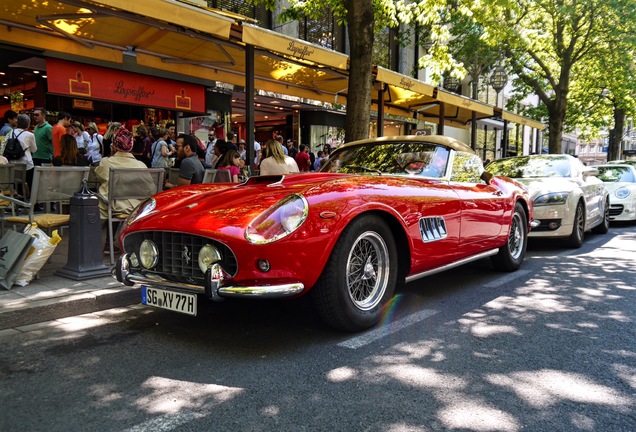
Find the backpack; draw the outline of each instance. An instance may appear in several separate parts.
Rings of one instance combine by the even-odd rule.
[[[4,151],[4,156],[9,160],[16,160],[21,158],[25,155],[25,151],[21,143],[18,138],[24,131],[23,129],[16,137],[15,135],[15,131],[12,132],[12,137],[8,138],[6,144]]]

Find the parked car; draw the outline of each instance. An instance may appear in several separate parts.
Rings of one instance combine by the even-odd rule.
[[[609,228],[609,195],[602,181],[597,178],[598,172],[596,168],[586,166],[575,157],[565,154],[547,154],[510,157],[494,161],[485,168],[491,174],[509,176],[528,186],[534,203],[534,218],[541,223],[533,229],[529,237],[563,238],[570,247],[577,248],[583,244],[585,232],[591,230],[596,233],[606,233]]]
[[[118,280],[128,285],[142,284],[142,304],[196,315],[198,296],[220,301],[226,297],[271,298],[311,295],[322,318],[333,327],[350,331],[359,331],[374,325],[381,319],[398,285],[489,256],[494,266],[504,271],[513,271],[519,268],[525,256],[529,226],[533,216],[532,203],[526,189],[514,180],[497,176],[483,176],[483,163],[470,147],[454,139],[438,136],[382,137],[349,143],[332,153],[320,172],[252,177],[242,184],[207,184],[182,187],[160,193],[143,203],[125,222],[119,238],[123,252],[114,271]]]
[[[636,166],[627,164],[607,164],[594,167],[599,170],[599,179],[604,182],[609,193],[610,203],[609,215],[611,221],[632,221],[636,220]]]
[[[606,163],[611,164],[624,164],[634,166],[636,166],[636,160],[613,160]]]

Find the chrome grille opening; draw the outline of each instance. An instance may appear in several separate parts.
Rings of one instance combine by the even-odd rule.
[[[229,247],[222,243],[212,239],[179,232],[164,231],[133,232],[124,238],[124,248],[127,253],[134,252],[138,254],[141,243],[147,239],[152,241],[157,245],[159,252],[159,262],[154,269],[144,271],[159,274],[169,280],[188,283],[203,283],[204,275],[201,271],[198,264],[198,253],[205,244],[211,244],[218,248],[222,257],[221,267],[231,276],[235,276],[238,269],[236,257]]]

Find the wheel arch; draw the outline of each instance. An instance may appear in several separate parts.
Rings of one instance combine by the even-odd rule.
[[[382,210],[374,209],[359,214],[349,222],[349,226],[353,221],[365,216],[372,215],[380,217],[389,227],[393,235],[397,250],[398,250],[398,270],[397,277],[398,285],[404,284],[406,276],[410,272],[411,264],[411,247],[406,233],[404,227],[394,215]]]
[[[520,197],[519,197],[516,202],[520,203],[525,213],[527,222],[528,223],[528,227],[530,227],[530,223],[532,222],[530,219],[530,212],[528,203],[524,198]]]

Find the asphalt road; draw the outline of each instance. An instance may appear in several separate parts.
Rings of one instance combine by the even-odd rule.
[[[0,431],[551,431],[636,431],[636,225],[621,225],[602,236],[589,234],[582,249],[571,250],[545,242],[532,242],[524,266],[516,273],[497,273],[486,260],[411,283],[401,290],[380,326],[362,334],[349,334],[330,330],[321,323],[308,301],[251,302],[231,301],[208,306],[197,318],[139,306],[70,318],[30,327],[22,334],[0,338]]]

